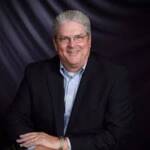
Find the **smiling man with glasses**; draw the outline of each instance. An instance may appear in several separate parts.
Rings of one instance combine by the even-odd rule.
[[[65,14],[64,12],[64,16],[58,16],[54,25],[55,26],[54,35],[54,44],[57,52],[61,61],[61,62],[64,66],[69,72],[75,72],[79,70],[80,68],[86,64],[90,53],[91,43],[91,35],[90,22],[88,18],[83,14],[82,14],[79,12],[77,12],[76,16],[73,16],[73,14],[66,12],[66,17],[65,19]]]
[[[17,94],[13,105],[7,118],[8,132],[10,139],[17,142],[20,147],[37,150],[70,150],[113,150],[119,147],[120,143],[124,142],[131,130],[132,112],[130,101],[128,82],[126,70],[119,66],[114,65],[109,62],[102,61],[99,57],[91,52],[91,27],[89,18],[81,12],[76,10],[69,10],[64,12],[63,12],[56,17],[53,28],[53,41],[57,54],[55,57],[49,60],[31,64],[26,69],[24,78]]]

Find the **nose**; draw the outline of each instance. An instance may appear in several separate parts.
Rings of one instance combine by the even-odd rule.
[[[68,44],[69,47],[74,47],[75,43],[74,39],[72,38],[70,38]]]

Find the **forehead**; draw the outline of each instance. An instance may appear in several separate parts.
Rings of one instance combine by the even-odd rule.
[[[67,35],[65,36],[70,35],[80,34],[85,32],[85,26],[80,23],[73,21],[65,21],[61,23],[58,28],[57,33],[57,34],[62,35]]]

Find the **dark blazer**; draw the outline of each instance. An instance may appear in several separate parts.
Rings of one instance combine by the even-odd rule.
[[[121,141],[124,141],[130,130],[130,125],[132,118],[132,108],[131,110],[127,73],[124,68],[102,61],[94,55],[91,55],[88,62],[80,83],[75,100],[65,137],[69,137],[71,144],[73,150],[108,150],[115,149]],[[17,94],[15,100],[7,117],[7,129],[10,139],[15,141],[19,136],[21,134],[33,131],[42,131],[55,136],[63,136],[64,123],[63,119],[64,109],[64,97],[63,78],[59,71],[59,60],[57,56],[52,59],[32,64],[31,64],[26,68],[25,75]]]

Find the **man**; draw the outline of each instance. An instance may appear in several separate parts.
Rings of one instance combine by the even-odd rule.
[[[26,70],[24,78],[20,86],[19,90],[9,114],[7,118],[8,126],[8,132],[10,139],[17,142],[20,146],[28,149],[43,150],[51,150],[55,149],[64,150],[109,150],[117,148],[119,144],[123,141],[130,131],[130,125],[132,118],[132,114],[129,97],[127,77],[126,71],[122,68],[103,61],[90,52],[91,46],[91,33],[90,20],[86,15],[79,11],[73,10],[69,10],[58,15],[54,24],[54,32],[53,41],[58,55],[51,59],[29,65]]]

